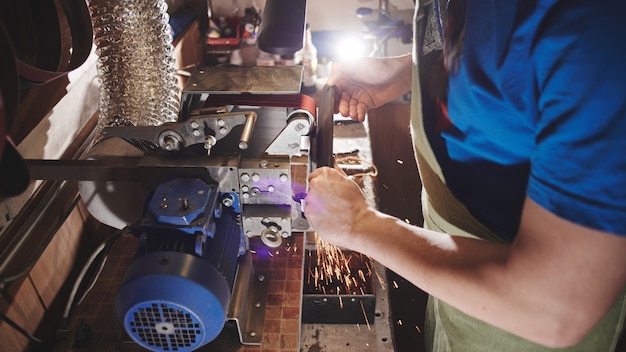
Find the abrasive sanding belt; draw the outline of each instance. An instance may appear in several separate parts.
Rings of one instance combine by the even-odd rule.
[[[314,99],[306,95],[300,94],[213,94],[208,97],[205,103],[205,107],[212,106],[235,105],[243,105],[265,107],[280,107],[302,109],[308,111],[312,116],[316,117],[316,103]]]
[[[279,95],[269,94],[216,94],[210,95],[203,106],[245,105],[271,107],[285,107],[296,108],[305,110],[315,117],[317,126],[315,138],[311,141],[315,146],[312,151],[315,155],[313,157],[317,167],[326,166],[334,166],[335,163],[333,155],[333,136],[334,122],[333,118],[335,105],[335,94],[333,86],[325,85],[319,94],[319,111],[317,111],[317,105],[314,99],[306,95],[300,94],[283,94]]]

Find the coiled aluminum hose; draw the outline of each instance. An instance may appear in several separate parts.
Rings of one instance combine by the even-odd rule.
[[[152,126],[176,121],[180,106],[170,26],[168,22],[167,5],[163,0],[89,0],[89,7],[92,19],[98,62],[97,66],[100,83],[100,112],[97,137],[103,128],[109,126]]]

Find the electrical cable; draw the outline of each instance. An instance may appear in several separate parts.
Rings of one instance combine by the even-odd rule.
[[[128,231],[128,226],[126,228],[116,231],[102,242],[93,252],[82,269],[72,289],[62,317],[62,326],[60,330],[64,329],[67,325],[70,313],[76,301],[76,296],[80,287],[82,284],[85,277],[98,257],[104,252],[104,256],[101,261],[91,282],[79,299],[75,305],[79,305],[85,298],[95,285],[107,261],[109,251],[115,241]]]
[[[65,325],[79,287],[83,280],[87,272],[97,258],[102,253],[108,253],[113,243],[127,231],[127,229],[123,229],[118,231],[117,231],[106,239],[94,252],[81,272],[72,290],[68,304],[64,312],[63,318],[63,322]],[[39,344],[45,343],[43,340],[34,336],[8,316],[2,312],[0,312],[0,319],[5,322],[15,330],[32,342]],[[99,266],[94,279],[79,300],[78,304],[80,304],[91,290],[95,284],[106,262],[107,256],[106,254]],[[9,277],[4,277],[0,278],[0,298],[3,296],[6,283],[14,280],[29,271],[25,270]]]
[[[34,336],[27,331],[13,320],[6,315],[0,311],[0,320],[5,322],[15,330],[22,335],[26,337],[29,341],[34,342],[40,344],[44,341]],[[0,280],[0,299],[3,296],[7,281],[3,276]]]
[[[5,322],[14,329],[21,334],[27,338],[31,341],[40,344],[44,341],[36,337],[31,334],[2,312],[0,312],[0,319]]]

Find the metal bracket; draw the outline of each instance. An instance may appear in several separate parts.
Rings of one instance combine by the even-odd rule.
[[[287,155],[291,156],[298,155],[305,151],[307,154],[310,148],[310,143],[307,136],[314,126],[314,118],[309,112],[299,109],[291,113],[288,119],[288,123],[283,129],[265,150],[270,155]]]
[[[245,345],[261,345],[263,335],[265,315],[269,286],[270,272],[255,272],[253,266],[251,254],[247,253],[240,258],[237,276],[233,290],[229,311],[227,316],[229,321],[235,321],[239,335],[240,342]]]
[[[257,117],[256,112],[247,111],[216,114],[202,115],[180,122],[155,126],[139,126],[105,127],[102,132],[103,136],[111,137],[116,136],[130,141],[134,145],[140,140],[142,145],[151,145],[153,149],[161,148],[166,151],[179,151],[186,147],[197,144],[204,144],[205,149],[210,153],[211,148],[220,140],[227,136],[235,126],[244,125],[239,145],[239,149],[247,149]]]

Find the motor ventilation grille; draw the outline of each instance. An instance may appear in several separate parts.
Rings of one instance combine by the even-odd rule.
[[[204,332],[202,326],[195,315],[180,306],[162,302],[160,303],[148,303],[136,306],[134,310],[128,312],[126,322],[126,330],[133,338],[133,339],[146,348],[155,351],[191,351],[198,347],[203,340],[203,336]]]

